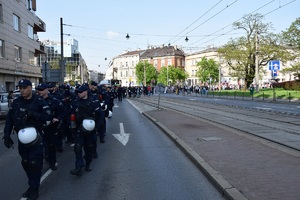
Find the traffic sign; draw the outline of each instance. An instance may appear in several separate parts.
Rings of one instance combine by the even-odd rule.
[[[280,61],[278,60],[273,60],[269,61],[269,70],[280,70]]]

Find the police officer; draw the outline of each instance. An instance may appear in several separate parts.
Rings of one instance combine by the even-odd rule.
[[[22,160],[21,163],[27,175],[28,179],[29,189],[21,196],[30,200],[34,200],[38,198],[38,192],[40,184],[41,174],[43,166],[43,143],[42,139],[40,135],[42,132],[42,127],[50,124],[52,117],[50,109],[44,99],[32,93],[32,82],[26,79],[23,79],[18,82],[18,85],[20,90],[21,96],[14,100],[12,105],[12,109],[8,112],[4,129],[4,145],[8,148],[12,147],[13,143],[14,143],[10,136],[13,130],[17,133],[18,139],[18,149]]]
[[[43,139],[44,138],[46,153],[48,157],[48,161],[51,169],[54,171],[57,169],[56,162],[56,149],[60,144],[59,145],[59,140],[58,131],[64,117],[64,110],[62,102],[56,98],[50,95],[48,91],[48,85],[44,83],[40,83],[37,87],[36,89],[41,97],[43,97],[48,104],[50,108],[53,118],[50,125],[43,128],[44,135]]]
[[[72,103],[77,97],[70,89],[66,88],[64,93],[62,101],[64,109],[64,113],[65,113],[64,117],[63,122],[60,127],[59,132],[60,130],[60,135],[62,135],[66,136],[66,143],[74,143],[74,138],[73,134],[70,129],[69,125],[70,123],[70,115],[71,105]]]
[[[90,89],[91,95],[95,97],[95,101],[97,101],[101,104],[100,105],[102,111],[101,114],[100,118],[101,116],[100,122],[101,120],[100,129],[101,130],[98,130],[99,137],[100,141],[100,143],[105,143],[106,124],[105,114],[107,107],[106,103],[103,99],[103,98],[106,94],[102,92],[101,94],[101,90],[98,90],[97,83],[94,81],[92,81],[90,87]]]
[[[94,146],[96,138],[96,131],[100,128],[101,110],[98,102],[96,102],[92,96],[88,94],[89,86],[84,84],[77,88],[76,92],[79,97],[72,103],[70,120],[70,127],[73,129],[75,142],[74,149],[76,158],[75,161],[75,169],[69,170],[72,175],[82,176],[82,172],[81,169],[85,166],[85,171],[91,171],[90,165],[92,161],[95,148]],[[83,160],[83,154],[82,149],[84,149],[85,156]]]

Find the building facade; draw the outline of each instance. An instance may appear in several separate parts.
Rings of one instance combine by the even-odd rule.
[[[82,84],[83,83],[88,82],[89,78],[89,74],[87,66],[84,60],[79,51],[79,44],[77,40],[73,38],[68,38],[63,44],[63,52],[65,64],[65,71],[64,82],[74,82]],[[48,62],[48,70],[53,69],[61,68],[59,64],[61,59],[61,42],[51,41],[47,40],[43,40],[43,44],[45,45],[46,49],[46,54],[41,56],[41,62],[43,63]],[[49,82],[57,82],[52,80],[48,72],[48,75],[44,76],[44,81]],[[43,71],[45,70],[43,67]]]
[[[46,31],[46,25],[35,13],[37,9],[36,4],[36,0],[0,0],[0,87],[0,91],[3,92],[16,89],[16,86],[19,80],[23,78],[31,80],[34,86],[37,85],[42,77],[41,70],[41,66],[39,60],[40,55],[45,53],[44,45],[39,41],[37,33]]]
[[[135,51],[127,51],[120,55],[116,57],[112,60],[108,69],[106,72],[106,76],[105,79],[116,79],[121,80],[122,86],[135,86],[140,85],[138,84],[136,79],[135,70],[136,66],[140,60],[140,55],[146,50],[137,50]]]

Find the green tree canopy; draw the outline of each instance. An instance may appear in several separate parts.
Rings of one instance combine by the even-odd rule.
[[[287,30],[283,32],[283,38],[287,45],[294,47],[296,47],[299,51],[300,49],[300,18],[297,18],[290,26]]]
[[[155,67],[148,62],[146,61],[140,61],[136,66],[136,75],[138,82],[144,84],[145,79],[146,77],[146,85],[152,84],[156,82],[157,79],[157,75]]]
[[[180,68],[176,68],[173,66],[170,65],[166,67],[162,67],[160,71],[159,72],[158,79],[158,83],[162,83],[165,85],[173,85],[177,83],[177,81],[180,82],[184,81],[188,76],[184,70]]]
[[[282,41],[279,35],[274,34],[269,32],[272,27],[272,23],[262,23],[263,15],[259,14],[252,14],[250,15],[246,15],[241,22],[235,22],[232,26],[236,29],[241,29],[245,30],[246,34],[245,36],[235,39],[231,39],[224,47],[219,49],[218,52],[224,59],[224,61],[231,71],[230,75],[239,79],[244,79],[246,84],[244,88],[248,88],[253,81],[256,71],[256,64],[255,62],[258,58],[258,72],[264,72],[263,67],[267,65],[270,60],[277,60],[286,61],[291,58],[291,54],[282,45]]]
[[[210,79],[214,82],[215,82],[218,80],[219,76],[219,66],[217,62],[213,59],[207,59],[205,56],[201,61],[197,63],[198,69],[196,75],[201,82],[205,82]]]

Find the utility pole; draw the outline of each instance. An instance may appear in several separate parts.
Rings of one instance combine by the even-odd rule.
[[[64,19],[60,18],[60,26],[61,42],[61,52],[60,67],[60,82],[63,84],[64,83],[65,69],[64,57],[63,42],[63,20]]]
[[[146,68],[145,59],[144,62],[144,85],[146,88]]]
[[[259,47],[258,49],[258,31],[256,31],[255,34],[255,51],[256,49],[255,54],[255,78],[256,88],[256,92],[260,91],[259,90],[259,68],[258,64],[259,66],[258,53],[259,55],[258,51]]]

